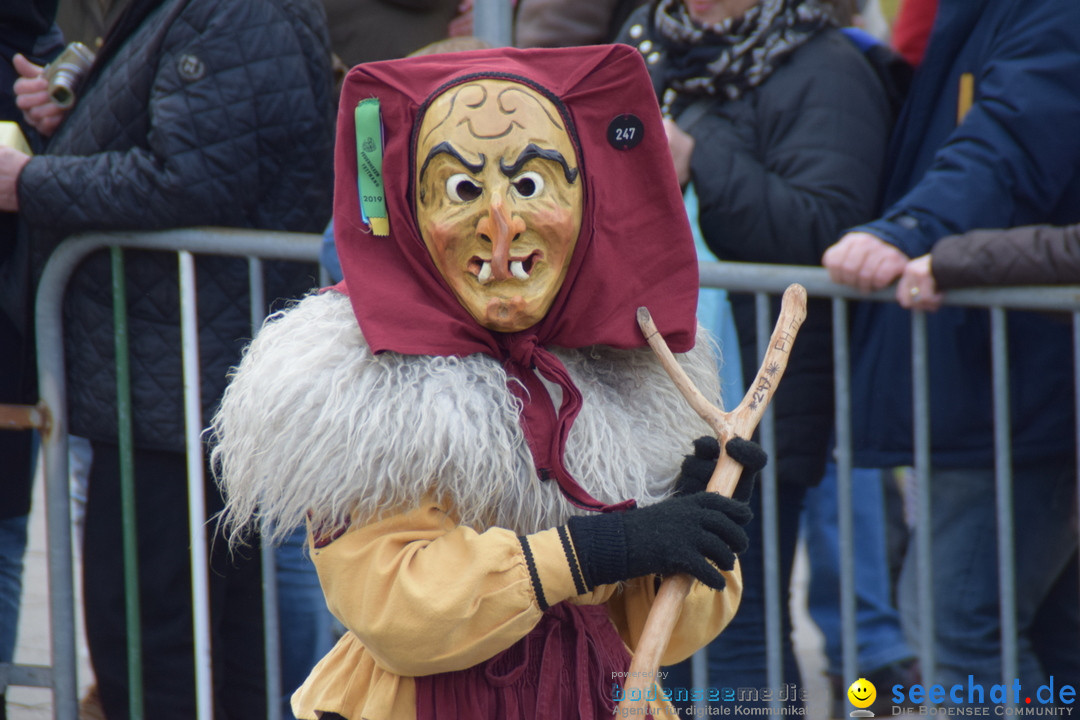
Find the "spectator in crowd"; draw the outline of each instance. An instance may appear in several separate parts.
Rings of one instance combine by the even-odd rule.
[[[288,698],[314,665],[334,643],[338,634],[337,625],[321,601],[321,592],[315,572],[302,546],[304,534],[302,530],[285,539],[275,550],[278,595],[282,686],[285,691],[283,713],[289,718]],[[57,12],[57,22],[68,42],[79,41],[91,48],[99,47],[107,30],[126,5],[128,0],[60,0]],[[78,532],[78,546],[81,547],[81,530],[87,490],[86,476],[91,462],[91,446],[85,438],[69,435],[73,483],[74,521]],[[91,712],[88,708],[98,703],[96,686],[83,701],[83,713]]]
[[[876,687],[889,687],[898,683],[909,686],[920,680],[914,653],[904,637],[894,591],[894,569],[902,559],[902,551],[895,560],[889,554],[896,541],[888,531],[901,530],[900,547],[906,543],[906,526],[902,518],[901,498],[892,473],[887,470],[854,467],[851,476],[852,529],[853,545],[856,655],[856,677],[869,679]],[[847,689],[854,679],[843,675],[841,600],[840,593],[840,553],[838,467],[831,459],[819,484],[807,490],[801,528],[807,551],[809,578],[806,591],[806,610],[822,634],[834,718],[846,715]],[[894,114],[898,114],[910,84],[911,68],[895,51],[867,30],[884,22],[875,3],[833,0],[833,16],[883,79]],[[893,705],[890,695],[882,693],[868,709],[878,714],[889,714]]]
[[[66,42],[81,42],[92,50],[96,50],[100,45],[108,29],[119,15],[130,0],[58,0],[56,21],[64,35]]]
[[[68,112],[49,102],[39,68],[19,58],[18,101],[28,120],[51,138],[45,154],[31,158],[10,149],[0,150],[0,206],[19,211],[28,231],[15,250],[26,275],[32,278],[53,248],[67,235],[92,230],[153,230],[195,224],[318,232],[328,219],[333,122],[329,52],[323,10],[313,1],[133,0],[111,27]],[[143,628],[142,669],[146,716],[190,720],[195,714],[186,468],[175,254],[133,251],[125,252],[132,382],[139,571]],[[96,253],[80,264],[68,288],[65,333],[71,430],[91,439],[94,451],[83,549],[84,599],[90,655],[105,713],[112,720],[128,718],[128,685],[120,533],[119,468],[108,253]],[[250,718],[265,715],[261,588],[256,549],[230,555],[226,543],[211,537],[210,595],[216,718]],[[250,329],[246,260],[206,256],[197,260],[203,422],[207,421]],[[314,284],[314,268],[288,263],[266,263],[267,296],[273,298],[296,296]],[[222,506],[219,494],[208,478],[206,504],[211,514]]]
[[[898,523],[906,532],[902,517],[902,500],[891,470],[853,467],[851,477],[853,587],[855,604],[856,673],[858,678],[865,678],[878,688],[890,688],[897,683],[907,687],[920,682],[919,668],[912,647],[906,639],[895,598],[894,567],[890,534]],[[840,583],[841,568],[840,557],[841,547],[838,493],[838,466],[830,460],[821,483],[808,491],[802,520],[809,572],[806,594],[807,612],[821,633],[827,666],[833,717],[847,715],[848,700],[847,691],[853,680],[844,676]],[[877,714],[889,714],[895,705],[889,693],[879,692],[876,700],[868,709]],[[897,566],[903,554],[898,552]]]
[[[471,3],[463,3],[458,0],[321,0],[327,15],[332,50],[347,68],[362,63],[403,57],[422,47],[451,35],[451,23],[465,12],[471,17]],[[471,22],[461,28],[453,35],[471,35]]]
[[[833,17],[841,27],[856,27],[880,41],[885,41],[889,35],[890,27],[881,9],[879,0],[822,0],[823,4],[831,8]]]
[[[281,718],[293,718],[290,698],[321,658],[333,647],[343,631],[341,624],[335,619],[326,606],[316,572],[306,545],[307,535],[305,526],[300,525],[275,545],[274,556],[279,625],[279,642],[281,690]]]
[[[23,567],[33,472],[33,436],[31,430],[17,431],[0,429],[0,563],[0,664],[13,662],[21,597]],[[17,290],[11,259],[16,245],[17,215],[0,212],[0,404],[33,404],[37,399],[33,350],[32,323],[25,297],[15,302],[14,294]],[[0,7],[0,120],[18,123],[22,137],[35,147],[40,146],[31,126],[22,122],[22,116],[15,104],[14,83],[18,76],[13,64],[14,55],[21,54],[43,64],[62,50],[62,37],[53,22],[56,6],[55,0],[11,0]],[[4,692],[0,688],[0,720],[7,720]]]
[[[908,63],[915,67],[921,63],[936,16],[938,0],[902,0],[892,27],[892,45]]]
[[[873,216],[892,113],[882,83],[857,47],[834,26],[830,8],[814,0],[742,0],[738,2],[693,2],[657,0],[632,14],[618,39],[639,49],[646,62],[665,116],[671,153],[680,183],[693,183],[700,206],[699,223],[706,244],[720,260],[813,265],[842,228]],[[799,674],[792,649],[787,597],[804,495],[823,476],[833,421],[831,314],[827,300],[812,300],[774,406],[778,442],[776,464],[779,487],[780,566],[784,644],[784,682],[797,682]],[[732,687],[766,687],[764,560],[761,532],[761,494],[752,499],[755,517],[748,529],[753,542],[743,561],[745,585],[742,607],[725,634],[709,647],[709,675]],[[749,385],[758,366],[754,303],[751,295],[730,295],[740,344],[744,384]],[[773,318],[780,312],[778,297],[772,307]]]
[[[931,252],[909,261],[905,266],[897,285],[896,299],[903,307],[935,312],[940,306],[946,290],[975,286],[1057,284],[1080,284],[1080,225],[1060,226],[1037,225],[999,230],[976,230],[943,238],[933,246]]]
[[[1080,123],[1080,39],[1072,29],[1080,25],[1080,6],[1070,0],[1042,0],[1020,3],[974,3],[940,0],[934,30],[892,143],[883,217],[848,232],[822,256],[833,280],[870,292],[900,279],[910,260],[931,252],[944,237],[983,227],[1007,227],[1039,223],[1075,223],[1080,217],[1080,136],[1068,130]],[[931,517],[916,519],[931,524],[936,671],[935,683],[1002,682],[993,453],[994,440],[988,322],[984,310],[946,307],[927,317],[930,370]],[[1019,680],[1022,687],[1037,688],[1049,676],[1080,677],[1077,611],[1076,555],[1075,496],[1075,420],[1072,400],[1071,339],[1067,328],[1038,313],[1013,313],[1009,326],[1011,449],[1013,459],[1017,621],[1019,632]],[[853,427],[857,465],[888,467],[912,464],[910,314],[899,305],[865,303],[856,309],[853,325]],[[905,621],[917,626],[914,564],[909,553],[900,588]],[[1037,629],[1056,627],[1050,643]],[[923,285],[908,284],[908,293],[922,295]]]
[[[585,3],[574,0],[518,0],[514,26],[515,45],[519,47],[562,47],[612,42],[632,11],[648,0],[595,0]]]

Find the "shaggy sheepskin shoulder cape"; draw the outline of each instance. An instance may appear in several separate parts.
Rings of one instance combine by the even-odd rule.
[[[315,533],[365,524],[378,517],[411,509],[427,498],[443,504],[461,523],[480,529],[495,525],[525,534],[561,524],[578,511],[564,498],[555,482],[539,480],[518,419],[520,404],[507,387],[508,377],[500,362],[482,353],[464,357],[373,354],[363,339],[347,296],[330,291],[312,295],[269,319],[246,352],[227,389],[212,425],[213,464],[227,499],[226,520],[236,532],[256,525],[272,540],[309,520]],[[574,350],[552,348],[583,395],[583,408],[569,432],[566,465],[583,488],[606,504],[632,498],[644,506],[666,496],[693,439],[713,432],[688,406],[649,350],[618,350],[599,346]],[[696,348],[678,358],[703,393],[719,406],[716,354],[702,331]]]

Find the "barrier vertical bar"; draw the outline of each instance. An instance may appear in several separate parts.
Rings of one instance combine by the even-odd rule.
[[[51,636],[50,640],[54,720],[78,720],[78,704],[74,572],[72,545],[69,478],[66,418],[54,416],[50,431],[42,434],[42,449],[45,466],[46,492],[46,510],[49,541],[47,549]],[[43,400],[64,398],[63,379],[53,372],[38,375]],[[39,373],[48,367],[49,361],[39,360]],[[57,323],[55,333],[60,334],[61,326]]]
[[[65,243],[55,251],[43,271],[35,296],[34,317],[37,351],[38,386],[41,404],[50,414],[49,429],[41,435],[46,486],[47,544],[53,703],[53,720],[78,720],[78,703],[74,573],[71,520],[65,364],[63,337],[63,292],[77,262],[84,256],[72,250],[72,243]]]
[[[997,510],[1000,608],[1003,683],[1007,685],[1018,677],[1018,650],[1015,581],[1015,543],[1013,515],[1011,431],[1008,373],[1006,314],[1002,307],[994,307],[990,309],[994,424],[996,505]],[[1008,705],[1015,705],[1010,698]]]
[[[708,645],[700,649],[691,656],[691,688],[705,688],[709,686],[708,662]],[[705,696],[693,703],[694,711],[703,717],[707,714],[708,704]]]
[[[69,472],[67,439],[68,427],[62,399],[66,396],[62,340],[62,298],[55,298],[53,302],[36,302],[35,327],[39,349],[37,361],[40,400],[51,412],[50,427],[42,435],[48,541],[47,547],[53,703],[53,720],[77,720],[78,710],[74,568],[72,545]],[[43,344],[56,350],[47,356],[39,350]]]
[[[922,678],[925,687],[933,686],[936,671],[936,651],[935,644],[931,510],[929,382],[927,328],[925,312],[913,310],[911,318],[914,437],[914,473],[916,490],[915,552],[916,556],[919,621],[919,649]]]
[[[127,633],[129,712],[133,720],[142,720],[144,713],[142,670],[142,642],[138,561],[137,516],[133,453],[131,392],[130,387],[129,339],[123,249],[114,246],[110,251],[112,280],[115,361],[117,390],[117,427],[120,477],[125,615]]]
[[[840,561],[840,607],[843,677],[845,685],[858,679],[854,544],[854,528],[852,488],[852,450],[850,376],[850,358],[847,334],[843,330],[848,327],[848,306],[845,300],[835,297],[832,301],[835,411],[839,549]]]
[[[191,568],[194,632],[196,695],[197,717],[201,720],[210,720],[213,716],[213,708],[209,612],[208,565],[207,544],[204,524],[206,515],[204,461],[201,442],[202,418],[194,257],[189,251],[181,250],[178,254],[181,297],[181,325],[185,426],[188,471],[189,525],[191,540]]]
[[[761,479],[762,501],[762,529],[766,631],[767,684],[770,690],[769,697],[769,710],[778,716],[781,708],[779,693],[783,680],[783,660],[781,602],[787,602],[787,598],[780,598],[780,569],[779,550],[778,493],[776,463],[772,461],[763,469]],[[770,295],[759,291],[755,296],[757,350],[759,359],[764,358],[771,335],[771,310]],[[776,445],[774,416],[771,406],[765,412],[760,423],[762,446],[770,457],[776,458]]]
[[[1076,440],[1078,478],[1077,485],[1077,506],[1078,517],[1080,517],[1080,312],[1074,312],[1072,317],[1073,325],[1073,341],[1074,389],[1075,405],[1074,410],[1075,426],[1077,435]]]
[[[507,0],[474,0],[473,7],[473,18],[474,36],[491,44],[496,47],[502,47],[511,45],[513,41],[513,12],[512,3]]]
[[[267,720],[282,720],[281,702],[283,693],[281,678],[281,654],[279,626],[280,622],[277,587],[275,551],[272,545],[259,539],[263,596],[263,615],[267,710]],[[251,337],[255,337],[262,325],[267,309],[262,261],[254,257],[248,257]]]

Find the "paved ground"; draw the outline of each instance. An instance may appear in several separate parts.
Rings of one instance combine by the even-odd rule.
[[[19,664],[48,665],[51,661],[50,645],[46,547],[46,530],[43,485],[39,476],[35,489],[24,577],[23,597],[15,659]],[[52,720],[52,695],[49,689],[10,687],[7,692],[9,720]],[[84,688],[92,681],[85,649],[80,642],[79,660],[80,687]]]
[[[791,608],[794,631],[794,647],[803,678],[803,683],[808,695],[806,718],[813,720],[828,718],[830,705],[828,680],[825,674],[826,665],[823,653],[823,638],[806,611],[807,561],[804,547],[800,544],[793,571]]]

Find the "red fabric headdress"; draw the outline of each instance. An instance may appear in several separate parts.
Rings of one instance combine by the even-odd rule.
[[[526,393],[514,382],[511,387],[525,404],[521,422],[541,478],[554,478],[566,496],[578,506],[596,510],[611,510],[585,492],[568,473],[562,459],[571,424],[581,406],[581,395],[549,347],[578,348],[597,344],[632,349],[646,345],[636,322],[636,308],[647,306],[674,352],[686,352],[694,345],[698,280],[695,251],[654,92],[640,55],[628,46],[610,45],[554,49],[497,49],[425,56],[359,65],[347,75],[341,96],[336,154],[335,239],[345,279],[338,289],[347,292],[365,338],[373,352],[463,356],[480,352],[501,360],[512,377],[522,380]],[[459,304],[433,262],[417,228],[413,200],[415,134],[426,103],[451,85],[480,77],[499,77],[538,87],[558,99],[577,148],[584,188],[582,229],[563,286],[546,317],[530,329],[506,335],[484,328]],[[383,170],[390,235],[375,236],[364,222],[359,205],[354,111],[359,101],[374,97],[380,101],[383,136]],[[557,412],[537,373],[563,388],[563,404]]]

